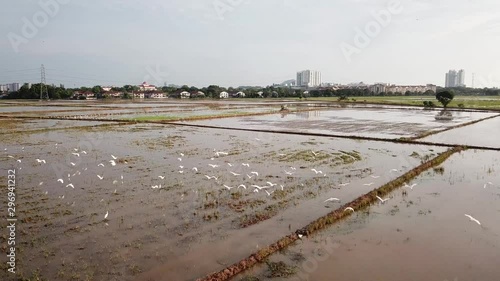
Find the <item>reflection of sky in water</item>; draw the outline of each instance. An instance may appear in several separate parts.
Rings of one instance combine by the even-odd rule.
[[[414,136],[430,130],[437,130],[491,116],[495,114],[479,112],[464,112],[452,111],[453,120],[435,120],[440,111],[433,110],[411,109],[402,110],[373,108],[334,108],[336,109],[316,110],[285,114],[276,114],[259,116],[227,118],[218,120],[202,121],[195,123],[230,127],[260,129],[332,134],[387,138],[407,137]]]
[[[473,145],[500,148],[500,116],[492,119],[487,120],[460,128],[458,128],[424,138],[423,141],[436,142],[451,144]]]

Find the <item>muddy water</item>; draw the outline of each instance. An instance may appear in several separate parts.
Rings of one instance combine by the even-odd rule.
[[[379,203],[366,210],[358,212],[346,220],[315,235],[301,241],[284,252],[272,257],[271,261],[282,261],[291,266],[296,266],[297,274],[287,280],[433,280],[499,280],[500,270],[497,263],[500,250],[500,225],[497,220],[500,215],[500,165],[500,153],[477,151],[468,151],[451,157],[443,166],[444,174],[429,171],[412,182],[418,184],[412,189],[406,188],[396,191],[388,196],[389,200],[384,204]],[[265,279],[269,272],[265,265],[245,273]],[[469,214],[480,221],[481,225],[469,220],[464,214]],[[493,183],[485,188],[484,184],[489,182]],[[408,195],[402,195],[402,190],[406,191]],[[286,280],[278,278],[274,280]]]
[[[2,126],[0,126],[0,133],[9,134],[11,138],[17,138],[16,133],[28,133],[31,131],[44,130],[48,131],[58,129],[71,129],[77,127],[87,127],[91,128],[95,126],[117,125],[113,122],[101,122],[83,121],[57,120],[49,120],[27,119],[2,119]]]
[[[393,138],[416,136],[428,131],[440,130],[448,127],[495,115],[491,113],[453,111],[452,114],[454,119],[450,121],[440,121],[434,120],[439,111],[428,111],[420,109],[394,110],[375,108],[338,108],[287,114],[278,114],[272,115],[222,119],[218,120],[196,121],[195,124],[202,124],[229,127],[277,130],[333,134],[344,135],[353,135],[370,137]]]
[[[422,157],[438,153],[443,149],[326,138],[294,137],[271,134],[260,134],[153,125],[145,125],[101,127],[44,133],[24,134],[21,142],[4,141],[8,134],[0,136],[2,141],[0,164],[3,170],[15,166],[18,170],[19,192],[19,243],[23,250],[19,257],[19,272],[24,276],[39,275],[49,280],[190,280],[232,263],[265,245],[323,215],[340,203],[324,203],[327,198],[335,196],[346,202],[397,176],[420,163]],[[279,185],[265,190],[278,193],[282,184],[284,193],[280,197],[268,196],[263,189],[256,194],[250,184],[265,186],[267,181]],[[242,228],[242,223],[262,214],[262,222]],[[359,161],[353,161],[345,152],[362,157]],[[111,155],[118,157],[116,166],[110,165]],[[249,179],[246,175],[254,170],[260,175]],[[217,176],[217,180],[206,180],[205,175]],[[228,152],[228,155],[215,156],[216,151]],[[36,163],[36,158],[46,160],[47,164]],[[343,159],[348,162],[331,162],[334,158]],[[240,184],[245,184],[248,189],[235,189]],[[153,190],[152,186],[161,184],[162,188]],[[314,174],[313,169],[321,170],[323,174]],[[235,188],[229,192],[224,184]],[[241,175],[232,176],[231,171]],[[285,175],[285,170],[294,174]],[[351,183],[345,187],[340,183]],[[299,155],[290,158],[286,155]],[[110,215],[104,220],[107,211]],[[212,168],[209,164],[220,166]]]
[[[88,108],[84,107],[70,107],[50,106],[3,106],[5,107],[0,107],[0,113],[18,113],[25,112],[48,111],[71,110],[88,110]]]
[[[475,124],[430,136],[422,139],[424,141],[452,144],[469,145],[489,147],[496,148],[500,148],[500,116],[492,119],[479,122]]]

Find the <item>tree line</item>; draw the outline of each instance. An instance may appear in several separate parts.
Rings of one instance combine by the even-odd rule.
[[[315,89],[307,91],[302,89],[295,89],[288,87],[266,86],[268,87],[240,87],[236,88],[230,87],[227,88],[216,85],[211,85],[207,87],[198,88],[192,86],[184,85],[180,87],[168,86],[158,88],[158,90],[169,95],[183,91],[187,91],[191,93],[200,91],[204,93],[206,98],[219,98],[219,94],[223,91],[234,93],[241,91],[245,93],[245,98],[277,98],[292,97],[296,98],[319,97],[336,97],[342,99],[349,97],[378,96],[434,96],[437,94],[432,91],[427,91],[423,93],[412,92],[398,93],[400,92],[374,93],[367,88],[347,88],[335,90],[331,88]],[[98,85],[91,87],[83,87],[71,89],[49,85],[43,85],[47,88],[48,94],[50,99],[67,99],[72,97],[75,91],[86,92],[93,92],[98,97],[103,97],[105,92],[102,87]],[[451,90],[456,95],[468,95],[491,96],[500,95],[500,89],[496,89],[486,88],[482,89],[462,88],[445,89],[438,86],[438,92],[446,90]],[[7,98],[16,99],[39,99],[41,83],[33,84],[30,89],[26,84],[22,86],[19,91],[8,94]],[[126,85],[122,87],[113,87],[110,91],[117,92],[122,92],[124,98],[131,98],[133,93],[139,91],[139,86],[131,85]]]

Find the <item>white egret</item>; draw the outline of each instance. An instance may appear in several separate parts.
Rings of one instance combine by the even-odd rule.
[[[481,225],[481,223],[476,219],[470,215],[465,214],[465,216],[469,218],[471,221],[475,222],[479,225]]]
[[[381,201],[382,204],[383,202],[383,204],[391,198],[386,198],[384,199],[378,196],[376,196],[377,199]]]
[[[265,186],[251,185],[251,187],[254,187],[260,190],[262,189],[266,189],[271,188],[269,186]]]
[[[412,189],[416,186],[418,185],[416,184],[412,184],[411,186],[409,185],[405,182],[404,185],[405,188],[409,188]]]
[[[274,191],[270,192],[269,192],[266,190],[264,190],[267,194],[269,197],[273,192],[274,194]]]
[[[220,155],[225,155],[226,156],[229,154],[226,152],[218,152],[214,153],[217,155],[218,158]]]

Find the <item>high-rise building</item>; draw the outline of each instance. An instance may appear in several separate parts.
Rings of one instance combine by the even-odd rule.
[[[462,69],[458,71],[457,78],[457,86],[459,87],[463,87],[467,86],[465,84],[465,71]]]
[[[20,84],[18,83],[13,83],[5,85],[7,86],[7,91],[10,92],[14,92],[19,91],[20,87]]]
[[[454,70],[450,70],[445,76],[445,87],[465,87],[465,71],[462,69],[458,71]]]
[[[297,72],[297,74],[296,85],[302,87],[317,87],[321,85],[321,72],[317,71],[309,70],[303,70],[305,71],[301,71]]]

